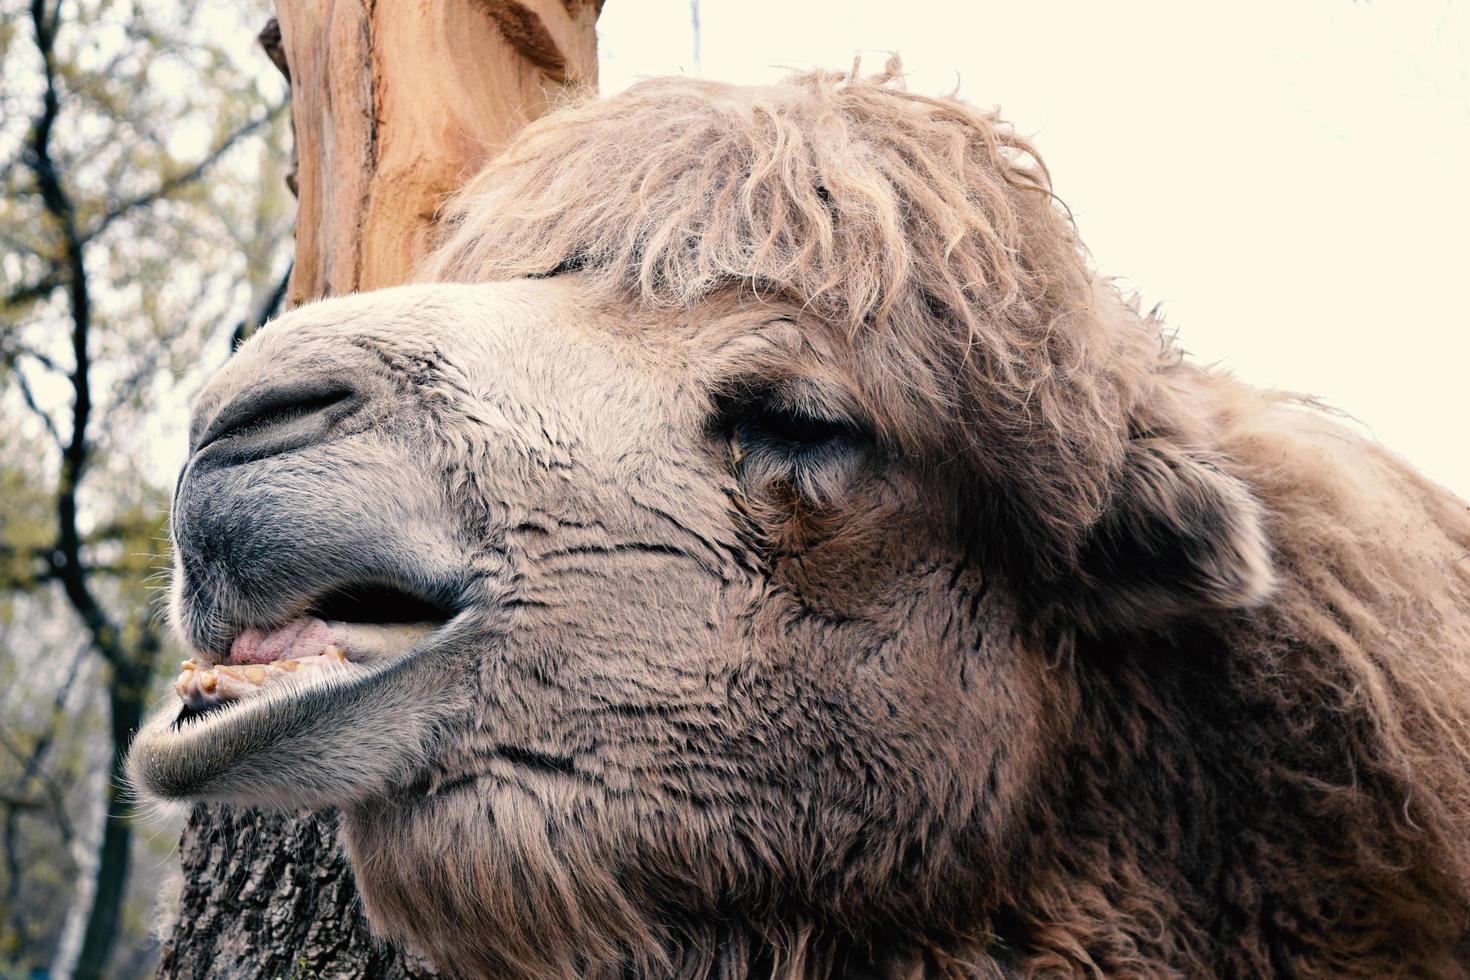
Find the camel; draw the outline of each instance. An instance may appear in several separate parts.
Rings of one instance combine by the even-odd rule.
[[[809,72],[763,88],[658,78],[534,121],[447,206],[443,240],[415,284],[309,304],[280,317],[242,347],[200,394],[173,509],[172,621],[196,656],[131,748],[130,773],[141,793],[159,799],[341,809],[343,841],[373,927],[461,977],[1465,976],[1470,967],[1470,508],[1309,399],[1260,390],[1186,358],[1163,326],[1094,269],[1034,147],[993,113],[904,90],[893,66],[879,74]]]

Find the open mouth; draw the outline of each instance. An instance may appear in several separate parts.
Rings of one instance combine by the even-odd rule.
[[[306,613],[269,629],[250,628],[239,633],[221,658],[205,654],[184,661],[174,688],[182,703],[174,728],[268,691],[308,686],[324,681],[350,679],[399,656],[455,615],[451,608],[397,588],[373,583],[336,590],[318,599]]]

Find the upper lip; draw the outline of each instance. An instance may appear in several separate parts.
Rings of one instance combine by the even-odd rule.
[[[395,582],[367,581],[334,588],[315,598],[309,606],[309,613],[322,619],[356,623],[392,624],[397,623],[441,622],[452,618],[456,612],[455,606],[434,589],[424,590],[403,587]]]

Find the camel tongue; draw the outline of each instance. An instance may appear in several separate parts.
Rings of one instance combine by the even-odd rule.
[[[227,662],[234,665],[265,664],[284,659],[292,659],[318,655],[336,639],[326,623],[316,617],[302,616],[270,632],[249,628],[237,636],[228,653]]]

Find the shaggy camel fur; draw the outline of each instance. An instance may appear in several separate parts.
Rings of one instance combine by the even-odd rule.
[[[1184,359],[1160,326],[1094,273],[1034,149],[989,112],[903,91],[892,68],[875,79],[818,72],[760,89],[668,78],[533,122],[449,204],[446,237],[419,285],[320,303],[286,315],[245,346],[200,398],[190,461],[175,497],[176,622],[204,661],[134,746],[133,778],[156,796],[341,806],[345,839],[372,924],[463,976],[1465,976],[1470,969],[1470,509],[1305,400],[1259,391]],[[244,665],[278,675],[251,692]]]

